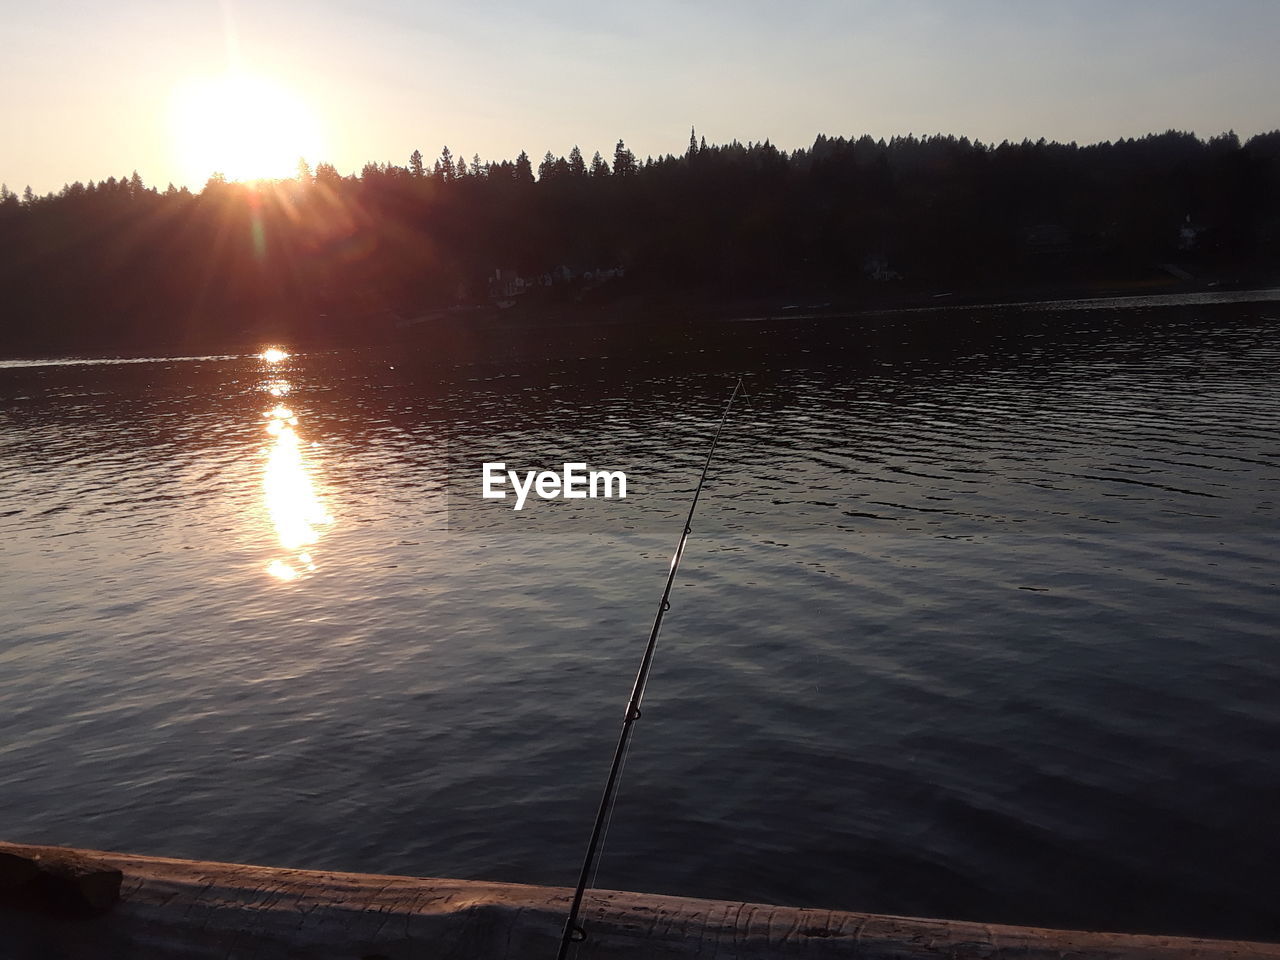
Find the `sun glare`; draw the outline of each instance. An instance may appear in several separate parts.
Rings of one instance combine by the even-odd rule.
[[[289,355],[286,351],[275,347],[268,347],[259,356],[268,363],[276,363],[288,359]]]
[[[319,540],[322,528],[333,522],[313,484],[306,448],[297,434],[298,419],[293,410],[280,403],[263,415],[268,433],[272,438],[263,478],[267,514],[275,528],[280,547],[291,556],[272,560],[267,567],[268,573],[280,580],[293,580],[316,569],[316,565],[307,547]]]
[[[174,150],[193,187],[198,188],[216,171],[230,180],[242,181],[291,177],[296,173],[299,158],[308,157],[313,163],[323,155],[324,146],[316,116],[299,97],[275,81],[255,75],[238,72],[192,80],[174,89],[171,107]]]

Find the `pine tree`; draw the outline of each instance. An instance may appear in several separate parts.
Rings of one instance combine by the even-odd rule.
[[[576,144],[569,153],[568,164],[568,169],[570,174],[575,178],[585,176],[586,169],[580,148]]]
[[[613,175],[620,177],[629,177],[634,175],[636,171],[636,163],[634,155],[625,145],[624,141],[620,139],[615,148],[615,157],[613,167]]]
[[[694,127],[691,127],[691,132],[688,150],[686,156],[691,159],[697,155],[699,151],[698,143]]]
[[[515,162],[514,171],[514,179],[519,183],[534,183],[534,178],[531,163],[526,151],[522,150]]]
[[[24,190],[23,195],[23,203],[26,205],[31,205],[35,199],[34,193],[31,186],[27,185]]]
[[[555,167],[556,159],[552,152],[548,150],[538,168],[538,178],[540,182],[544,182],[553,178],[555,173]]]
[[[420,150],[415,149],[410,156],[409,161],[411,175],[417,178],[422,178],[425,174],[424,159]]]
[[[461,157],[459,157],[456,163],[455,170],[455,179],[465,179],[468,175],[468,171],[466,161]]]
[[[593,156],[591,164],[590,175],[594,178],[609,177],[610,171],[607,163],[602,157],[599,151],[596,151]]]
[[[439,167],[441,174],[443,180],[448,181],[453,179],[455,171],[451,153],[447,145],[442,148],[439,163]]]
[[[305,158],[299,157],[297,164],[296,178],[300,184],[307,184],[312,182],[313,176],[310,166]]]

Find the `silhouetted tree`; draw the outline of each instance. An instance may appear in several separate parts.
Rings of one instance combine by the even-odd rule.
[[[412,177],[421,178],[425,175],[424,159],[420,150],[415,149],[410,156],[409,161],[409,167]]]
[[[627,177],[634,176],[637,171],[635,158],[632,152],[625,146],[624,141],[620,139],[615,148],[613,167],[613,175],[619,177]]]
[[[552,152],[548,150],[538,168],[538,180],[543,181],[551,180],[555,173],[555,157]]]
[[[515,161],[514,170],[514,179],[519,183],[533,184],[534,179],[530,160],[526,152],[522,150]]]

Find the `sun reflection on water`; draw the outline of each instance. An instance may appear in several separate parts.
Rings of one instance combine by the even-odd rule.
[[[263,414],[266,430],[272,439],[267,451],[263,479],[266,511],[281,547],[288,556],[274,558],[266,567],[268,574],[282,581],[296,580],[316,569],[314,557],[308,548],[320,539],[322,528],[332,523],[332,518],[316,492],[312,477],[313,465],[309,462],[308,447],[315,448],[315,444],[305,445],[297,434],[298,418],[292,409],[279,402]],[[284,397],[291,392],[290,384],[281,378],[267,382],[263,389],[274,398]],[[280,350],[268,350],[261,355],[265,361],[272,363],[289,356]],[[280,354],[278,359],[269,358],[270,353]]]

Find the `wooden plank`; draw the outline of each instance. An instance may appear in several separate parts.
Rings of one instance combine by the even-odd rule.
[[[571,890],[524,885],[298,870],[76,850],[124,873],[119,902],[104,916],[63,916],[11,905],[0,906],[0,957],[22,960],[110,958],[216,958],[220,960],[330,960],[534,960],[554,957]],[[577,949],[580,960],[653,960],[699,957],[723,960],[859,958],[873,960],[1280,960],[1280,945],[1068,931],[830,911],[608,891],[589,894],[582,913],[590,938]],[[58,849],[0,844],[0,853],[47,856]]]

